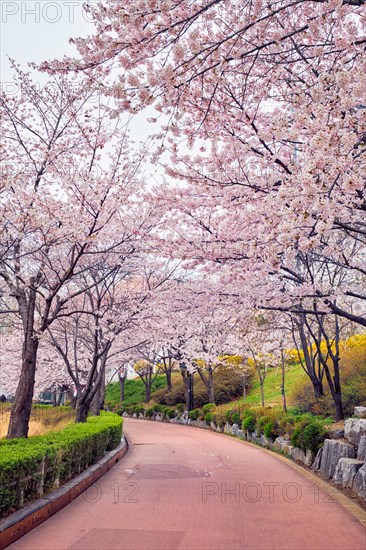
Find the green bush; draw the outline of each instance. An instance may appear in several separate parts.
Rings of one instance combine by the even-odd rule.
[[[241,424],[241,420],[240,413],[238,412],[234,412],[231,416],[231,424],[235,424],[239,425]]]
[[[202,410],[203,414],[207,415],[206,414],[214,411],[215,407],[216,406],[212,403],[208,403],[204,405],[203,404]]]
[[[151,406],[151,408],[149,408],[145,410],[145,414],[147,418],[152,418],[154,414],[154,410]]]
[[[231,417],[234,412],[234,410],[232,409],[227,409],[225,413],[225,421],[231,424]]]
[[[171,419],[176,417],[176,413],[175,409],[173,409],[169,408],[166,412],[166,414],[165,412],[167,418]]]
[[[258,434],[259,435],[264,434],[264,429],[265,425],[269,423],[271,420],[272,419],[268,416],[261,416],[257,419],[256,426],[256,430]]]
[[[176,409],[179,413],[183,413],[185,411],[186,407],[187,406],[183,403],[179,403],[176,405]]]
[[[163,407],[158,403],[156,403],[153,405],[153,409],[155,411],[153,412],[160,413],[163,411]]]
[[[0,440],[0,516],[3,517],[12,511],[20,508],[27,503],[32,501],[72,478],[102,457],[107,452],[115,448],[121,442],[122,424],[123,420],[117,415],[112,413],[102,412],[100,417],[89,417],[86,423],[76,424],[70,424],[62,430],[44,435],[20,439]]]
[[[252,433],[255,431],[256,427],[256,420],[254,416],[248,416],[243,420],[242,425],[242,429],[245,431],[249,431],[247,432]]]
[[[315,454],[322,445],[327,435],[327,432],[324,420],[311,418],[307,415],[303,415],[298,421],[295,426],[291,439],[292,444],[296,447],[299,448],[305,452],[309,449]]]
[[[222,429],[224,427],[225,423],[225,418],[221,410],[220,409],[216,409],[215,413],[213,415],[213,421],[216,425],[217,426]]]
[[[206,424],[210,426],[212,424],[210,423],[214,421],[214,414],[211,412],[207,412],[204,417],[204,422],[205,420]]]
[[[280,435],[280,432],[278,428],[278,424],[276,422],[270,421],[264,427],[263,432],[266,438],[275,439]]]
[[[188,415],[190,420],[197,420],[199,417],[201,413],[200,409],[194,409],[190,411]]]
[[[138,416],[140,414],[144,414],[145,410],[143,406],[139,405],[135,405],[132,410],[133,410],[133,414],[136,414]]]
[[[279,435],[285,435],[289,437],[293,434],[295,422],[294,418],[288,415],[284,415],[279,419],[278,423],[279,431]]]

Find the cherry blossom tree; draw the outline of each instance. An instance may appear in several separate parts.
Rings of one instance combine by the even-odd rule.
[[[90,280],[88,285],[81,287],[76,281],[99,265],[108,265],[111,271],[100,274],[102,280],[130,255],[141,238],[139,233],[142,220],[146,219],[146,210],[134,193],[138,184],[137,175],[141,159],[139,154],[129,156],[127,135],[116,121],[114,127],[107,118],[108,107],[84,82],[68,81],[65,77],[53,78],[50,84],[39,90],[29,76],[17,69],[16,76],[23,94],[19,97],[1,96],[4,141],[8,162],[11,166],[3,187],[1,205],[1,228],[0,275],[5,313],[18,316],[22,323],[22,367],[10,419],[8,437],[26,437],[32,401],[39,344],[41,337],[59,317],[70,314],[72,300],[97,284],[99,280]],[[108,140],[109,145],[104,157],[101,152]]]
[[[175,207],[198,226],[189,239],[177,230],[174,246],[180,257],[235,263],[239,274],[280,272],[281,276],[292,270],[298,253],[313,250],[335,266],[342,264],[351,274],[360,273],[358,280],[348,281],[338,292],[363,300],[365,233],[364,215],[365,117],[363,85],[365,36],[362,0],[292,1],[282,0],[274,5],[256,1],[227,2],[204,0],[197,2],[171,0],[161,4],[138,2],[128,5],[107,1],[92,9],[97,31],[91,38],[74,40],[83,59],[77,61],[69,59],[47,65],[48,69],[82,71],[93,78],[102,75],[110,84],[107,92],[114,96],[117,111],[128,110],[133,113],[150,105],[169,119],[159,138],[161,149],[171,151],[168,174],[188,184],[175,190]],[[366,326],[365,314],[354,313],[330,295],[324,294],[323,308]],[[177,145],[184,138],[189,152]]]

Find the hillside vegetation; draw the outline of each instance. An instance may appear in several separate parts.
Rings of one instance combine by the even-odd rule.
[[[366,393],[364,389],[366,385],[366,335],[356,335],[342,342],[341,377],[343,392],[343,400],[346,414],[351,415],[355,405],[366,405]],[[125,386],[125,399],[122,404],[119,400],[119,383],[113,383],[107,387],[105,405],[112,409],[142,404],[146,407],[150,407],[155,403],[171,407],[185,402],[184,387],[182,378],[179,372],[174,372],[172,378],[173,390],[167,391],[165,375],[158,375],[154,384],[150,403],[144,404],[145,389],[143,383],[140,379],[127,380]],[[331,397],[327,392],[321,399],[315,400],[309,379],[299,362],[287,364],[285,371],[285,390],[288,407],[294,406],[301,411],[328,416],[333,415],[333,403]],[[214,383],[216,404],[231,407],[240,407],[244,404],[243,393],[243,380],[239,371],[223,367],[214,372]],[[268,369],[264,383],[265,405],[272,407],[280,406],[282,402],[281,385],[281,367],[272,367]],[[256,372],[252,370],[248,379],[245,403],[252,407],[261,407],[260,383]],[[207,401],[207,390],[196,372],[194,376],[194,408],[201,408]]]

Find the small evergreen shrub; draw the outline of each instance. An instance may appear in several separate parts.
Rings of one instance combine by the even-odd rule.
[[[201,413],[200,409],[194,409],[190,411],[188,415],[190,420],[194,420],[193,421],[198,419]]]
[[[264,429],[265,425],[269,423],[271,420],[272,419],[268,416],[260,416],[257,420],[256,424],[256,428],[258,435],[264,434]]]
[[[252,433],[255,431],[256,427],[256,421],[254,416],[248,416],[243,420],[242,425],[242,429],[245,431],[249,431],[247,432]]]
[[[269,421],[264,427],[263,432],[266,438],[273,439],[273,440],[280,435],[277,423],[272,421]]]
[[[315,455],[322,445],[327,435],[327,431],[324,424],[324,420],[311,418],[307,415],[303,415],[298,421],[295,426],[291,439],[292,444],[296,447],[306,452],[309,448]]]
[[[210,426],[212,421],[214,421],[214,414],[211,412],[207,412],[204,417],[204,420],[206,424]]]
[[[146,417],[148,418],[152,418],[154,414],[154,410],[151,406],[150,408],[146,409],[145,414]]]
[[[168,417],[170,419],[175,418],[176,414],[176,411],[173,409],[169,408],[165,413],[166,417]]]
[[[232,423],[231,421],[231,417],[234,412],[234,410],[233,409],[229,409],[228,410],[227,409],[225,413],[225,417],[226,423],[227,421],[230,425]]]
[[[215,405],[212,403],[208,403],[204,405],[203,404],[202,410],[203,414],[205,414],[213,412],[215,409]]]

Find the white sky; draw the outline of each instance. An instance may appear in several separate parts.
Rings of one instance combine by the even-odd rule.
[[[75,36],[85,36],[93,32],[93,25],[88,14],[83,8],[83,2],[79,0],[1,0],[1,78],[2,84],[11,78],[7,56],[12,57],[25,68],[25,64],[31,61],[39,62],[48,59],[61,57],[64,53],[71,54],[76,53],[75,48],[67,42],[69,38]]]
[[[12,79],[12,72],[8,58],[13,58],[24,70],[28,70],[27,63],[32,62],[38,63],[55,58],[61,59],[64,54],[77,55],[76,47],[68,43],[70,37],[86,36],[93,33],[94,27],[89,14],[83,7],[84,0],[0,0],[0,12],[1,16],[0,25],[0,44],[1,48],[0,77],[2,87],[9,93],[16,93]],[[136,141],[144,141],[156,128],[146,122],[147,116],[154,116],[150,111],[148,115],[142,112],[131,125],[131,136]],[[39,74],[34,78],[42,83],[47,79],[47,75]],[[89,4],[96,4],[96,0],[88,0]]]
[[[86,36],[93,33],[94,27],[89,14],[83,7],[85,0],[0,0],[0,79],[2,88],[9,93],[16,93],[16,89],[12,79],[12,72],[8,57],[13,59],[20,64],[23,70],[28,70],[27,63],[32,62],[39,63],[43,61],[57,58],[61,59],[65,54],[77,56],[77,51],[74,45],[68,43],[69,38],[73,37]],[[154,125],[147,122],[146,118],[157,116],[151,107],[135,116],[130,128],[132,139],[136,142],[145,142],[150,135],[159,130],[159,125]],[[145,175],[152,183],[162,180],[162,169],[158,166],[152,166],[148,161],[146,165]],[[47,80],[47,75],[37,73],[33,80],[39,81],[41,85]],[[97,4],[97,0],[88,0],[88,5]]]

